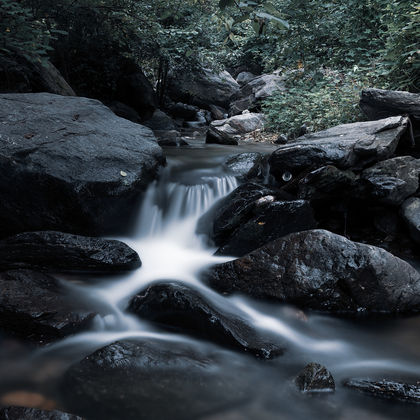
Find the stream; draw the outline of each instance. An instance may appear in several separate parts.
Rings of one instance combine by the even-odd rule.
[[[216,249],[209,246],[206,236],[196,234],[197,222],[216,202],[234,190],[239,184],[236,178],[225,172],[222,163],[227,155],[247,151],[272,152],[275,146],[262,144],[247,144],[233,147],[203,144],[202,140],[191,140],[190,148],[166,148],[168,163],[157,180],[147,190],[136,222],[127,236],[118,237],[139,253],[143,267],[129,274],[102,278],[60,277],[72,296],[98,312],[93,329],[37,350],[32,350],[8,337],[0,336],[2,352],[0,356],[0,389],[3,395],[12,390],[30,390],[47,396],[60,404],[62,397],[57,384],[68,367],[99,348],[122,339],[151,339],[190,343],[205,352],[215,346],[203,340],[163,331],[129,314],[125,310],[132,296],[158,280],[178,281],[195,288],[214,306],[238,315],[247,321],[263,334],[277,337],[286,347],[285,355],[266,361],[242,353],[223,349],[226,370],[235,365],[246,367],[244,377],[252,386],[253,391],[250,399],[242,405],[226,408],[225,412],[206,416],[205,419],[330,419],[413,419],[419,417],[419,408],[415,405],[377,400],[341,386],[342,381],[351,377],[416,381],[420,376],[420,317],[392,318],[346,319],[308,311],[303,315],[298,309],[284,304],[262,302],[241,296],[223,296],[209,289],[200,279],[200,273],[207,267],[233,259],[213,255]],[[320,362],[331,371],[336,383],[336,393],[327,395],[310,396],[299,394],[292,381],[308,362]],[[165,406],[164,391],[161,397],[163,411],[167,413],[166,418],[171,419],[171,408]],[[121,419],[128,418],[121,406]],[[188,405],[188,394],[184,401]]]

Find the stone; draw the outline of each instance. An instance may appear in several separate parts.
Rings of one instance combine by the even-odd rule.
[[[204,275],[204,279],[210,286],[223,293],[241,292],[256,298],[262,298],[291,303],[303,308],[350,314],[375,312],[380,313],[417,312],[420,308],[420,275],[411,265],[380,248],[351,241],[343,237],[324,230],[311,230],[292,234],[276,240],[238,259],[214,267]]]
[[[189,341],[163,340],[147,338],[139,341],[123,341],[112,344],[99,350],[72,366],[66,374],[60,386],[64,400],[64,407],[68,406],[90,420],[117,419],[152,419],[156,420],[198,418],[203,418],[210,414],[217,415],[228,407],[243,403],[249,398],[251,386],[247,374],[250,370],[249,361],[241,361],[237,356],[233,364],[231,354],[224,351],[212,350]]]
[[[159,169],[165,161],[162,151],[150,129],[115,116],[111,110],[96,100],[76,97],[67,97],[43,93],[31,94],[0,94],[0,144],[1,148],[0,167],[0,237],[26,231],[53,230],[79,234],[96,235],[119,231],[125,227],[135,210],[142,193],[156,176]]]
[[[239,73],[236,79],[237,83],[242,86],[243,85],[249,82],[255,78],[257,77],[257,76],[250,72],[245,72],[247,71]]]
[[[121,102],[115,101],[113,101],[109,103],[105,103],[116,115],[120,117],[139,124],[141,121],[141,119],[139,115],[136,110],[135,110],[131,107]]]
[[[335,382],[331,373],[323,366],[317,363],[309,363],[298,375],[295,380],[295,384],[300,391],[304,393],[323,393],[325,392],[330,393],[335,391]]]
[[[59,232],[48,231],[46,232],[36,232],[22,233],[0,241],[0,270],[18,269],[22,268],[53,272],[82,272],[91,273],[120,272],[137,269],[142,265],[137,253],[127,245],[122,242],[114,240],[87,237]]]
[[[400,212],[403,219],[407,225],[412,238],[415,242],[420,243],[420,198],[416,197],[413,197],[408,199],[402,204]]]
[[[169,330],[191,335],[230,348],[248,352],[258,357],[269,359],[283,354],[284,348],[274,336],[258,333],[252,325],[238,314],[230,313],[214,302],[205,298],[199,291],[177,282],[166,282],[152,285],[134,297],[129,306],[129,312],[137,315],[140,319],[149,321]]]
[[[0,409],[0,420],[83,420],[82,418],[75,415],[70,414],[55,410],[49,411],[36,409],[32,408],[18,407],[13,406]]]
[[[350,379],[344,382],[345,386],[356,390],[367,395],[378,398],[410,403],[420,403],[420,387],[417,383],[416,385],[384,379],[380,380],[360,379],[356,378],[354,379]]]
[[[197,106],[203,109],[209,109],[209,106],[213,104],[224,108],[228,108],[233,95],[239,91],[239,85],[228,72],[224,71],[218,73],[207,69],[199,69],[191,72],[187,72],[183,69],[178,70],[169,75],[168,86],[167,90],[168,95],[173,101],[185,103]]]
[[[228,115],[228,114],[226,110],[216,105],[213,105],[213,104],[209,106],[209,108],[211,112],[211,116],[213,120],[219,120],[226,119]]]
[[[228,170],[230,174],[234,175],[238,180],[244,181],[261,176],[263,168],[264,163],[264,157],[261,153],[255,152],[248,152],[234,155],[228,157],[224,163],[224,167]]]
[[[225,143],[217,142],[223,144],[237,144],[241,137],[256,130],[264,128],[264,118],[263,114],[249,113],[236,116],[223,120],[216,120],[211,122],[207,136],[206,143],[215,143],[214,139],[219,138],[223,139]],[[231,143],[227,143],[227,141],[231,141]]]
[[[76,333],[91,327],[95,314],[72,302],[70,297],[65,295],[65,289],[51,276],[28,270],[12,270],[0,273],[0,285],[2,292],[0,296],[0,329],[21,338],[43,344],[51,342]]]
[[[177,127],[173,119],[164,112],[158,109],[154,111],[154,112],[151,118],[143,122],[143,125],[150,128],[154,131],[167,131],[176,130]]]
[[[361,175],[361,179],[366,183],[367,192],[370,198],[380,203],[385,204],[398,206],[408,197],[416,193],[419,187],[420,163],[420,159],[416,159],[410,156],[402,156],[386,160],[378,163],[371,167],[364,170]]]
[[[319,132],[305,135],[294,140],[290,140],[288,144],[280,147],[272,154],[269,161],[272,175],[280,182],[285,173],[289,173],[295,176],[305,171],[311,171],[323,166],[332,165],[339,169],[364,168],[375,163],[392,157],[398,146],[401,138],[407,129],[408,121],[407,117],[392,117],[377,121],[359,122],[341,125]]]
[[[192,105],[184,104],[180,102],[179,102],[169,106],[167,110],[168,112],[172,117],[186,120],[193,121],[197,118],[197,113],[199,112],[200,108]]]

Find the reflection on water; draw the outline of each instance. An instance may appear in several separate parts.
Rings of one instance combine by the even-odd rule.
[[[196,234],[196,226],[199,219],[213,204],[236,188],[237,180],[225,172],[221,164],[227,154],[245,150],[237,147],[204,146],[198,144],[186,149],[172,149],[168,151],[168,166],[161,175],[160,180],[152,184],[145,195],[137,223],[131,237],[121,238],[139,253],[143,264],[139,270],[129,274],[86,282],[81,279],[64,280],[73,298],[83,302],[98,313],[93,330],[63,340],[46,348],[34,351],[8,338],[2,338],[0,349],[0,390],[3,394],[14,389],[31,389],[60,399],[54,385],[69,365],[104,345],[126,338],[155,339],[188,343],[205,351],[214,347],[208,343],[196,341],[184,336],[162,332],[125,312],[129,299],[153,282],[170,279],[186,283],[197,289],[214,305],[245,319],[263,333],[278,336],[286,345],[286,355],[275,360],[264,362],[245,356],[225,351],[232,366],[237,363],[247,367],[248,380],[255,385],[255,394],[246,406],[227,410],[225,419],[254,418],[331,418],[348,419],[356,417],[369,419],[414,418],[417,408],[370,399],[338,386],[337,392],[327,398],[309,399],[294,392],[291,380],[306,363],[314,361],[324,364],[331,370],[338,384],[349,376],[402,379],[417,379],[420,375],[419,353],[420,345],[418,317],[382,320],[348,320],[312,313],[301,314],[298,310],[285,305],[257,302],[241,296],[225,297],[213,292],[200,282],[199,273],[205,268],[231,259],[213,256],[214,251],[203,237]],[[246,146],[247,151],[254,148],[272,150],[271,146]]]

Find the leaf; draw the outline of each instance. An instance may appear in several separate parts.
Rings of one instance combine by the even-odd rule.
[[[257,34],[259,34],[260,30],[260,23],[258,21],[254,20],[253,20],[251,24],[252,27]]]

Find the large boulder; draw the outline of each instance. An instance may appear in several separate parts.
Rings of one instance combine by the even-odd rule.
[[[176,130],[177,127],[173,119],[164,112],[158,109],[154,111],[154,112],[151,118],[145,121],[143,125],[150,128],[154,131],[165,131]]]
[[[263,171],[263,167],[266,163],[264,157],[261,153],[255,152],[247,152],[229,156],[224,162],[224,166],[230,174],[235,176],[238,180],[243,181],[249,180],[254,178],[261,177]]]
[[[408,199],[402,204],[400,212],[403,219],[407,225],[412,239],[418,243],[420,243],[420,198],[416,197],[413,197]]]
[[[142,265],[137,253],[127,245],[120,241],[82,236],[50,231],[51,232],[32,232],[19,234],[0,241],[0,270],[27,268],[44,271],[57,272],[118,272],[136,269]]]
[[[270,158],[271,172],[280,183],[285,173],[289,173],[294,176],[305,171],[328,165],[333,165],[340,169],[346,169],[356,167],[362,168],[374,163],[390,158],[396,150],[402,136],[407,130],[408,118],[398,116],[377,121],[359,122],[341,125],[319,132],[302,136],[277,149]]]
[[[65,293],[65,289],[51,276],[28,270],[13,270],[0,273],[0,284],[2,292],[0,296],[0,329],[16,336],[40,343],[47,343],[81,331],[91,327],[94,315],[93,313],[77,306]]]
[[[55,410],[49,411],[42,410],[31,408],[19,407],[13,406],[0,409],[0,420],[83,420],[82,418],[75,415],[70,414]]]
[[[403,91],[396,91],[377,89],[364,89],[361,94],[360,103],[360,107],[364,113],[369,119],[374,120],[380,119],[392,116],[407,115],[411,117],[415,123],[420,123],[420,93],[411,93]]]
[[[143,320],[148,320],[170,330],[185,334],[188,333],[194,336],[211,341],[226,347],[248,352],[262,358],[271,358],[283,353],[284,347],[275,342],[275,337],[270,337],[271,341],[257,332],[253,326],[245,319],[241,318],[240,314],[232,313],[207,299],[198,291],[177,282],[167,282],[153,285],[137,295],[132,300],[129,307],[129,311],[137,315]]]
[[[244,71],[242,72],[240,72],[236,78],[237,83],[241,86],[245,85],[246,84],[252,80],[257,77],[257,76],[250,72]]]
[[[239,115],[223,120],[216,120],[211,123],[207,134],[206,143],[232,144],[238,144],[238,142],[243,136],[256,130],[260,130],[264,128],[264,115],[255,113],[247,113],[245,114]]]
[[[155,177],[159,168],[164,162],[163,154],[151,130],[116,116],[106,107],[96,100],[76,97],[66,97],[44,93],[34,94],[0,94],[0,143],[1,147],[0,164],[0,236],[35,230],[54,230],[85,234],[99,234],[120,228],[126,224],[142,192]]]
[[[219,291],[224,293],[241,292],[259,298],[267,298],[292,303],[305,308],[328,311],[358,313],[362,311],[375,312],[399,312],[418,311],[420,307],[420,275],[412,266],[381,248],[354,242],[343,237],[324,230],[312,230],[292,234],[272,242],[239,259],[214,267],[206,276],[208,283]]]
[[[367,192],[370,198],[374,199],[380,203],[392,205],[399,205],[408,197],[416,193],[419,187],[420,163],[420,159],[416,159],[410,156],[397,157],[380,162],[362,172],[361,178],[366,184]]]
[[[34,57],[25,56],[19,53],[5,53],[2,51],[0,58],[0,93],[16,93],[47,92],[67,96],[75,96],[76,94],[53,64],[46,60],[40,62],[38,58]]]
[[[240,91],[232,98],[232,102],[229,109],[229,114],[233,116],[241,114],[244,110],[259,111],[261,107],[261,102],[265,99],[271,96],[276,92],[285,90],[284,78],[275,74],[265,74],[251,79],[241,87]]]
[[[61,386],[64,398],[64,405],[92,420],[112,419],[145,420],[187,419],[204,418],[209,415],[215,416],[228,407],[245,402],[251,387],[245,376],[250,369],[249,364],[236,360],[232,363],[232,355],[216,351],[207,351],[202,347],[194,346],[188,342],[167,341],[148,338],[143,341],[125,341],[112,344],[97,351],[71,367],[65,376]]]
[[[219,106],[228,109],[232,96],[239,91],[239,85],[228,72],[224,71],[219,73],[206,69],[201,69],[189,72],[183,69],[170,75],[168,85],[168,95],[172,100],[197,106],[204,109],[208,109],[211,104]]]

